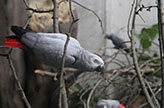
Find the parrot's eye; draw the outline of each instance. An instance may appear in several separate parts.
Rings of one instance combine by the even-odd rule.
[[[99,64],[101,63],[96,59],[94,59],[94,63]]]

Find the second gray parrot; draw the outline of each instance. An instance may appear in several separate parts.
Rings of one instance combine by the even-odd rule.
[[[12,26],[11,29],[15,34],[18,39],[29,49],[41,60],[46,64],[54,67],[58,69],[61,67],[62,58],[64,49],[64,47],[67,37],[65,34],[57,33],[38,33],[30,32],[26,30],[21,27],[16,26]],[[69,41],[65,58],[65,67],[71,67],[76,68],[83,71],[94,71],[103,72],[104,68],[104,63],[102,59],[98,56],[86,50],[80,46],[79,42],[75,39],[71,37],[70,36],[70,41]]]
[[[100,100],[99,100],[97,104],[97,108],[123,108],[120,104],[120,102],[116,100],[108,100],[102,99]]]
[[[110,39],[115,46],[115,48],[119,49],[123,49],[125,52],[129,53],[129,49],[126,44],[125,42],[122,38],[115,34],[107,34],[106,33],[105,38]]]

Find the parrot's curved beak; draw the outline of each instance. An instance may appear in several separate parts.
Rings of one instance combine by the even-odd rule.
[[[103,73],[104,71],[104,65],[101,65],[97,67],[96,70],[98,72],[99,72]]]
[[[111,39],[112,37],[112,35],[106,34],[104,38]]]

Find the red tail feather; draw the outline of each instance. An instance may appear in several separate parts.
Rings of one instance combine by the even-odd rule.
[[[125,108],[125,106],[121,104],[120,103],[121,108]]]
[[[14,39],[6,38],[5,45],[9,47],[17,47],[23,49],[25,52],[27,49],[25,47],[18,39]]]

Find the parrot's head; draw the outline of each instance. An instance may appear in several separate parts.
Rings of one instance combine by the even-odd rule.
[[[100,73],[104,72],[104,62],[102,58],[95,54],[93,54],[95,55],[91,57],[91,64],[94,70],[98,72],[102,72]]]
[[[97,106],[96,108],[125,108],[125,106],[121,104],[120,103],[120,102],[116,100],[112,100],[108,99],[109,100],[102,99],[98,101]]]
[[[114,36],[114,34],[107,34],[106,33],[105,38],[110,39],[112,39]]]

